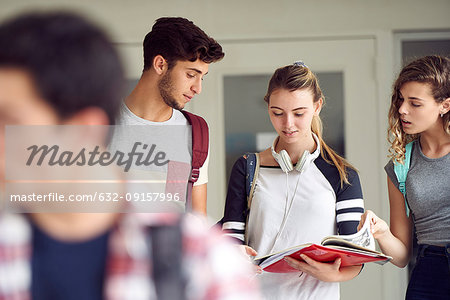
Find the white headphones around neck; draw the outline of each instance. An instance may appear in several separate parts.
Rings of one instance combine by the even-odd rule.
[[[283,172],[287,173],[295,169],[299,172],[302,172],[307,169],[307,168],[314,159],[317,158],[320,153],[320,143],[318,138],[313,132],[312,134],[317,146],[316,150],[312,154],[307,150],[305,150],[297,162],[295,168],[294,167],[287,151],[283,149],[278,154],[275,150],[275,147],[279,139],[279,136],[275,139],[271,147],[271,151],[274,158],[281,168]]]

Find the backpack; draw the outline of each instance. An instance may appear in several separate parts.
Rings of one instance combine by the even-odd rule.
[[[200,167],[203,165],[208,155],[209,139],[209,133],[208,126],[205,120],[201,117],[192,113],[183,110],[181,111],[191,125],[192,127],[192,154],[191,173],[189,178],[186,203],[186,209],[187,207],[190,211],[192,207],[192,192],[193,184],[198,180]]]
[[[245,188],[246,186],[247,209],[247,216],[250,209],[253,195],[256,184],[256,179],[258,175],[260,166],[260,160],[259,153],[247,153],[243,155],[243,156],[246,161],[246,178],[245,176],[246,181]],[[215,225],[222,227],[224,221],[224,217],[218,221]]]
[[[260,164],[260,160],[259,153],[247,153],[244,155],[244,159],[245,157],[247,163],[246,166],[246,185],[247,207],[247,213],[250,209],[254,191],[256,184],[256,179],[258,176]]]
[[[182,233],[180,220],[176,224],[157,226],[152,226],[149,228],[152,241],[152,254],[153,272],[155,287],[158,298],[162,300],[167,299],[173,300],[177,299],[186,299],[186,278],[184,278],[182,270]],[[192,192],[193,184],[198,180],[200,167],[203,165],[208,155],[209,139],[209,135],[208,126],[205,120],[201,117],[186,111],[181,111],[192,127],[192,154],[191,173],[189,178],[186,202],[186,208],[192,210]]]
[[[205,120],[201,117],[185,111],[181,111],[191,125],[192,127],[192,157],[191,164],[183,162],[173,161],[169,161],[167,172],[166,185],[165,193],[175,195],[177,194],[182,195],[186,195],[185,210],[190,212],[192,209],[192,191],[194,183],[198,180],[200,169],[203,165],[208,155],[209,139],[208,126]],[[186,190],[185,180],[188,176],[188,184]]]
[[[405,185],[408,171],[409,171],[411,156],[413,142],[409,142],[405,147],[406,151],[405,152],[405,156],[404,163],[402,164],[394,160],[394,171],[396,175],[399,185],[399,189],[402,193],[404,197],[405,203],[406,214],[409,218],[410,210],[406,199],[406,187]]]

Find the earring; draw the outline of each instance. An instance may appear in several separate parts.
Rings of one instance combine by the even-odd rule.
[[[440,114],[441,118],[443,117],[444,113],[442,113]]]

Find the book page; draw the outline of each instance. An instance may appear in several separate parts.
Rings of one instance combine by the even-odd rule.
[[[342,246],[351,247],[359,249],[363,248],[363,250],[370,250],[375,252],[376,247],[374,238],[370,230],[370,222],[368,218],[366,218],[363,227],[356,233],[349,235],[339,235],[331,236],[327,237],[322,240],[321,244],[325,246],[337,245]]]
[[[254,263],[258,265],[260,265],[264,262],[265,265],[270,265],[271,263],[276,261],[297,251],[303,248],[307,247],[311,245],[311,243],[300,245],[299,245],[277,252],[262,256],[254,258]]]

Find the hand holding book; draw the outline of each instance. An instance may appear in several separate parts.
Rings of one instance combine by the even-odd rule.
[[[377,240],[387,234],[390,230],[389,225],[382,219],[377,216],[374,212],[370,210],[366,210],[364,214],[361,217],[361,218],[360,222],[358,226],[358,230],[363,227],[366,223],[370,222],[370,231],[374,237]]]
[[[351,235],[331,236],[324,238],[320,244],[315,244],[309,243],[296,246],[274,253],[264,256],[255,258],[254,263],[260,266],[264,271],[280,273],[297,272],[299,271],[291,266],[282,258],[287,257],[291,257],[298,260],[302,260],[301,254],[304,254],[313,259],[320,262],[330,263],[334,263],[338,257],[341,259],[341,266],[360,265],[369,262],[375,262],[383,264],[389,261],[391,257],[387,256],[380,252],[375,251],[375,242],[370,230],[370,222],[367,218],[361,230],[356,233]]]
[[[253,257],[254,257],[258,254],[257,253],[254,249],[249,246],[245,245],[238,245],[238,246],[240,250],[248,260],[251,264]],[[253,268],[255,272],[255,273],[260,274],[262,273],[262,270],[260,266],[253,264]]]

